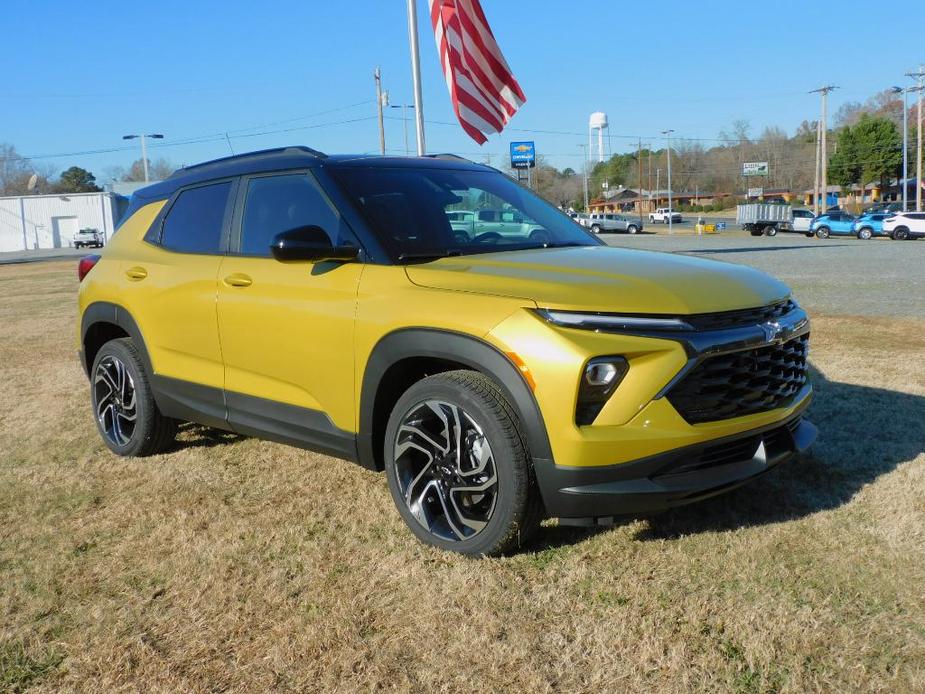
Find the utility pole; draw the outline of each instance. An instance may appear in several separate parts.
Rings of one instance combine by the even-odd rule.
[[[405,155],[410,156],[408,133],[407,109],[409,108],[413,109],[414,105],[403,104],[399,105],[389,104],[389,107],[395,109],[401,109],[402,113],[403,128],[404,134],[404,141]]]
[[[815,151],[814,186],[813,193],[813,212],[814,216],[819,216],[819,187],[821,170],[820,167],[821,138],[820,129],[820,121],[817,119]]]
[[[650,212],[652,211],[651,205],[652,197],[652,155],[651,144],[647,145],[648,151],[648,181],[647,186],[649,193],[649,203],[647,211]]]
[[[661,132],[666,135],[667,145],[667,165],[668,187],[668,205],[669,227],[669,234],[673,234],[673,220],[672,197],[671,170],[671,148],[670,143],[671,135],[674,131],[673,129],[669,129]]]
[[[588,154],[587,145],[581,144],[577,146],[583,150],[582,156],[583,164],[583,178],[584,204],[585,212],[589,214],[589,195],[588,172]]]
[[[820,154],[821,164],[821,193],[825,202],[822,207],[823,213],[827,206],[827,94],[838,87],[834,85],[828,85],[814,90],[808,93],[819,93],[821,96],[821,121],[819,127]]]
[[[637,209],[640,218],[640,222],[642,222],[642,200],[641,196],[642,186],[642,171],[643,173],[641,154],[641,138],[639,138],[637,152],[638,176],[637,201]]]
[[[381,86],[381,74],[380,67],[377,66],[374,73],[374,77],[376,88],[376,98],[378,114],[379,139],[380,145],[380,154],[385,155],[385,136],[384,127],[383,106],[386,105],[388,96],[383,94]]]
[[[917,143],[916,166],[916,212],[922,212],[922,169],[923,147],[923,136],[922,129],[923,125],[922,104],[923,98],[922,93],[925,86],[925,65],[920,64],[918,71],[907,73],[907,76],[917,80],[917,89],[918,93],[917,106]]]

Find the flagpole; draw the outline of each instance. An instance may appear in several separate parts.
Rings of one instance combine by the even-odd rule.
[[[420,66],[416,4],[417,0],[407,0],[408,26],[412,68],[416,127],[417,155],[422,157],[425,153],[425,144]]]

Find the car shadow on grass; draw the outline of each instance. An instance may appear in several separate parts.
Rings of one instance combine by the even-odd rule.
[[[887,389],[830,381],[810,365],[810,374],[815,390],[814,400],[806,415],[819,429],[819,437],[808,453],[781,464],[764,475],[729,493],[646,517],[634,539],[643,541],[673,539],[697,533],[723,531],[799,519],[817,512],[836,508],[848,502],[865,486],[925,452],[925,397]],[[606,531],[607,527],[575,527],[561,525],[544,528],[526,550],[540,552],[579,542]],[[614,526],[630,524],[639,518],[624,517],[614,520]]]
[[[172,446],[171,451],[183,450],[193,448],[208,448],[235,443],[247,437],[236,433],[188,422],[179,425],[177,438]]]
[[[819,427],[819,437],[810,451],[781,465],[754,481],[727,494],[653,516],[636,537],[641,540],[658,540],[702,532],[721,531],[798,519],[817,512],[836,508],[848,502],[865,486],[925,452],[925,397],[887,389],[830,381],[811,366],[815,398],[806,415]]]

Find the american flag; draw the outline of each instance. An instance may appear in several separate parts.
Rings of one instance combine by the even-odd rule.
[[[487,140],[486,133],[500,133],[526,99],[501,52],[484,15],[479,0],[429,0],[431,19],[441,63],[455,112],[464,131],[480,145]]]

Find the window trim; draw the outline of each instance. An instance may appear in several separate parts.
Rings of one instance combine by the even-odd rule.
[[[306,176],[333,213],[348,230],[353,242],[361,250],[360,261],[364,260],[365,248],[358,235],[324,188],[312,168],[301,168],[261,172],[240,176],[236,194],[237,199],[229,226],[229,239],[227,255],[236,257],[247,258],[274,259],[271,253],[259,254],[245,253],[241,251],[243,238],[243,220],[249,183],[256,179],[286,176]]]
[[[171,196],[156,217],[143,239],[146,242],[168,252],[186,255],[205,256],[222,256],[228,254],[230,229],[238,192],[240,177],[234,176],[199,182],[177,189]],[[163,242],[164,225],[169,214],[179,197],[186,191],[224,183],[231,183],[223,216],[218,250],[214,252],[187,251],[166,246]]]

